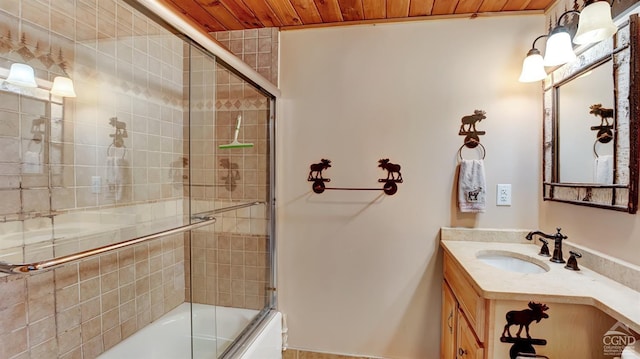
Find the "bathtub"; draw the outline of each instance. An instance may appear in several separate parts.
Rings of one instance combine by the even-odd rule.
[[[98,357],[100,359],[181,359],[185,358],[206,359],[215,359],[218,353],[222,353],[258,312],[254,310],[213,306],[199,304],[183,303],[160,318],[124,340]],[[237,357],[243,359],[272,359],[281,358],[281,330],[280,313],[274,313],[269,316],[268,321],[258,328],[246,346]],[[191,337],[191,328],[193,324],[193,348]],[[193,306],[193,323],[191,319],[191,306]]]

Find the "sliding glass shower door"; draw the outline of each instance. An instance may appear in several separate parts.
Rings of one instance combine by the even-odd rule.
[[[185,151],[188,155],[188,184],[185,188],[190,199],[191,213],[195,216],[213,216],[217,218],[216,224],[192,232],[190,244],[190,281],[187,295],[192,304],[192,327],[193,357],[198,358],[211,357],[212,349],[218,358],[230,349],[232,345],[254,319],[273,305],[271,198],[272,194],[272,125],[273,99],[209,54],[194,46],[189,46],[189,62],[188,115],[188,139]]]

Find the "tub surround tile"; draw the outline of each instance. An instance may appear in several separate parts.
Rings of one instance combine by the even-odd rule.
[[[261,309],[266,303],[267,289],[268,284],[266,275],[258,275],[268,271],[266,257],[268,240],[264,236],[214,232],[199,230],[194,233],[194,240],[188,253],[190,266],[191,283],[187,283],[187,290],[193,287],[192,300],[197,303],[255,309]]]
[[[140,277],[136,280],[136,268],[148,261],[147,257],[148,249],[146,245],[138,246],[92,258],[43,273],[0,277],[0,292],[11,293],[0,305],[0,357],[5,358],[43,354],[38,357],[50,357],[52,353],[58,353],[58,358],[93,358],[172,309],[184,301],[185,286],[184,279],[184,262],[172,259],[170,269],[160,267],[151,273],[145,268],[139,273]],[[181,235],[179,240],[172,238],[165,241],[165,246],[158,246],[157,258],[162,258],[166,252],[173,253],[183,251],[183,241]],[[118,270],[117,261],[118,257],[127,265]],[[155,278],[154,289],[151,288],[151,278]],[[120,278],[127,283],[120,287]],[[167,276],[163,285],[163,273]]]
[[[487,299],[504,300],[528,300],[533,296],[543,297],[550,302],[591,305],[640,333],[640,292],[595,271],[579,261],[581,271],[572,271],[565,269],[563,264],[551,263],[544,257],[538,256],[539,246],[517,240],[516,243],[508,243],[508,238],[519,238],[523,231],[516,231],[516,234],[510,234],[500,230],[472,230],[485,233],[478,235],[465,230],[441,228],[441,247],[454,258],[469,275],[477,292]],[[487,265],[476,258],[476,253],[482,250],[498,250],[515,252],[536,259],[543,258],[550,268],[548,272],[537,274],[527,274],[505,271]],[[502,241],[474,240],[469,238],[502,238]],[[456,240],[456,233],[462,233],[461,240]]]

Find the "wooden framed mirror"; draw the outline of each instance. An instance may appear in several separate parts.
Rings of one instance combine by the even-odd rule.
[[[582,52],[576,61],[562,66],[553,71],[544,82],[543,185],[543,199],[548,200],[636,213],[638,204],[638,124],[640,113],[639,84],[640,58],[638,54],[640,34],[638,15],[634,14],[621,26],[614,37],[594,45]]]

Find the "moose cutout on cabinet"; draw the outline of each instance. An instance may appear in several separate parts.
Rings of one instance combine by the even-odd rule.
[[[546,339],[542,339],[532,338],[530,334],[530,326],[533,322],[538,323],[543,319],[550,318],[546,312],[549,308],[546,304],[530,301],[528,304],[528,309],[520,310],[513,310],[506,313],[505,317],[507,322],[504,327],[500,340],[501,342],[513,344],[509,352],[510,358],[515,359],[516,357],[537,355],[533,345],[539,345],[543,346],[547,344]],[[519,326],[518,330],[514,337],[511,333],[511,326]],[[526,338],[521,336],[523,328],[525,330]]]

